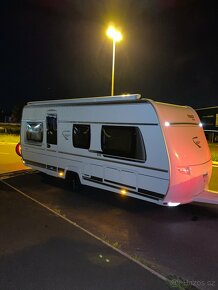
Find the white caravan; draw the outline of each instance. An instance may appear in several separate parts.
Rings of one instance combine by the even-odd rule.
[[[174,105],[157,102],[143,98],[139,95],[104,97],[58,100],[30,102],[23,109],[21,129],[21,144],[23,161],[28,166],[50,175],[71,180],[74,185],[77,181],[82,184],[95,187],[163,205],[173,206],[191,202],[207,188],[212,170],[212,165],[210,153],[208,146],[198,115],[191,107]]]

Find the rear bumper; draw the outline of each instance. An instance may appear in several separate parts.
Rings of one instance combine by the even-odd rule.
[[[172,171],[171,181],[168,192],[164,200],[164,204],[171,203],[178,203],[182,204],[189,203],[196,199],[200,195],[207,191],[212,171],[212,164],[211,160],[203,164],[193,166],[189,166],[190,170],[190,174],[183,174],[178,171],[176,166]]]
[[[218,192],[208,191],[203,191],[202,193],[197,196],[197,197],[193,199],[193,202],[207,203],[210,204],[217,204],[218,206]]]

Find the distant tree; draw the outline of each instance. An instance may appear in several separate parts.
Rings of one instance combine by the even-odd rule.
[[[4,122],[4,113],[3,109],[0,108],[0,122]]]
[[[23,103],[19,103],[19,104],[14,105],[13,109],[12,107],[11,121],[14,123],[20,123],[22,115],[22,110],[24,105]]]

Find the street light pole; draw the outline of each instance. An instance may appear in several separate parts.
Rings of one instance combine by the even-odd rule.
[[[115,95],[114,94],[114,83],[115,67],[115,56],[116,46],[116,42],[120,41],[122,40],[122,36],[120,32],[116,30],[113,26],[110,26],[107,30],[107,36],[113,40],[113,44],[112,59],[112,74],[111,91],[111,96]]]
[[[111,92],[111,96],[115,95],[114,94],[114,81],[115,65],[115,56],[116,42],[114,38],[113,41],[113,49],[112,64],[112,77]]]

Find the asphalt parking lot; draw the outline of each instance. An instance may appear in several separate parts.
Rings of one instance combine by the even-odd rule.
[[[84,290],[99,289],[134,289],[138,290],[143,289],[169,289],[165,281],[148,271],[138,264],[76,226],[61,217],[53,211],[26,197],[4,183],[0,181],[0,226],[1,230],[0,241],[1,256],[0,259],[0,289],[9,290],[15,289],[30,290],[35,289],[39,290],[72,289],[80,289]]]
[[[81,193],[73,194],[55,182],[44,182],[38,174],[31,171],[13,171],[26,169],[19,157],[13,158],[14,152],[11,146],[2,145],[0,172],[1,185],[0,190],[0,223],[2,231],[0,238],[1,257],[0,262],[0,289],[111,289],[112,283],[114,289],[165,289],[167,285],[166,280],[170,280],[171,287],[181,289],[216,289],[218,273],[217,262],[218,257],[216,246],[218,242],[217,229],[218,216],[217,206],[206,206],[197,204],[182,206],[175,209],[165,209],[139,201],[121,200],[113,194],[87,188]],[[83,276],[87,277],[87,284],[77,278],[76,265],[77,261],[86,264],[96,270],[91,271],[88,266],[77,267],[83,270]],[[109,249],[115,254],[106,255],[96,247],[92,250],[89,243],[91,239]],[[211,186],[212,190],[217,188],[218,166],[213,171]],[[121,270],[121,276],[114,275],[113,272],[120,272],[118,264],[126,267],[127,270]],[[98,282],[93,282],[94,274],[103,276]],[[107,279],[98,270],[105,266]],[[75,236],[81,237],[81,247],[79,242],[74,242]],[[70,250],[71,261],[64,248]],[[112,262],[111,256],[115,261],[124,259],[122,263]],[[21,194],[19,191],[28,193],[28,198]],[[80,250],[85,254],[80,253],[82,257],[77,257]],[[127,282],[122,275],[128,276]],[[59,228],[67,229],[66,233]],[[70,231],[76,234],[71,237]],[[15,187],[13,189],[4,182]],[[110,271],[106,270],[110,264]],[[75,248],[75,260],[73,252]],[[88,253],[93,252],[93,256]],[[131,271],[127,269],[133,267]]]
[[[217,233],[218,213],[216,205],[211,206],[196,204],[192,204],[171,208],[167,208],[133,199],[126,198],[104,191],[86,187],[80,192],[72,192],[67,189],[63,180],[46,178],[33,171],[27,171],[1,175],[0,187],[1,197],[0,217],[2,233],[0,243],[3,258],[0,262],[0,281],[4,282],[0,289],[38,289],[48,289],[46,279],[58,279],[56,267],[58,272],[66,272],[62,276],[64,288],[56,282],[57,288],[51,289],[110,289],[113,282],[113,289],[164,289],[168,285],[163,281],[170,280],[171,286],[184,289],[216,289],[217,278],[218,274],[217,255],[218,231]],[[99,277],[103,266],[107,268],[110,264],[110,270],[105,283],[93,284],[89,267],[95,268],[92,273]],[[82,269],[90,284],[78,284],[80,280],[74,279],[76,267],[74,263],[81,263],[86,265],[78,265],[78,269]],[[19,269],[19,276],[23,277],[23,287],[13,288],[21,282],[14,269]],[[43,256],[53,248],[56,255],[53,260],[49,254],[48,258]],[[36,272],[43,268],[43,282]],[[33,252],[34,266],[28,257]],[[125,284],[122,275],[127,277],[129,288]],[[125,266],[134,269],[124,270],[118,268]],[[75,288],[69,288],[71,283],[75,283]],[[101,246],[92,248],[93,243]],[[45,260],[49,262],[44,268]],[[116,263],[117,259],[124,261]],[[106,254],[108,247],[110,254]],[[65,249],[69,250],[69,257]],[[4,287],[11,284],[11,288]],[[104,252],[101,248],[107,247]],[[57,240],[59,246],[55,247]],[[82,257],[77,257],[79,252]],[[41,252],[37,249],[45,249]],[[60,265],[54,261],[60,261]],[[117,273],[123,274],[117,277]],[[31,281],[27,277],[32,276]],[[34,285],[30,284],[34,280]],[[157,281],[157,285],[153,284]]]

